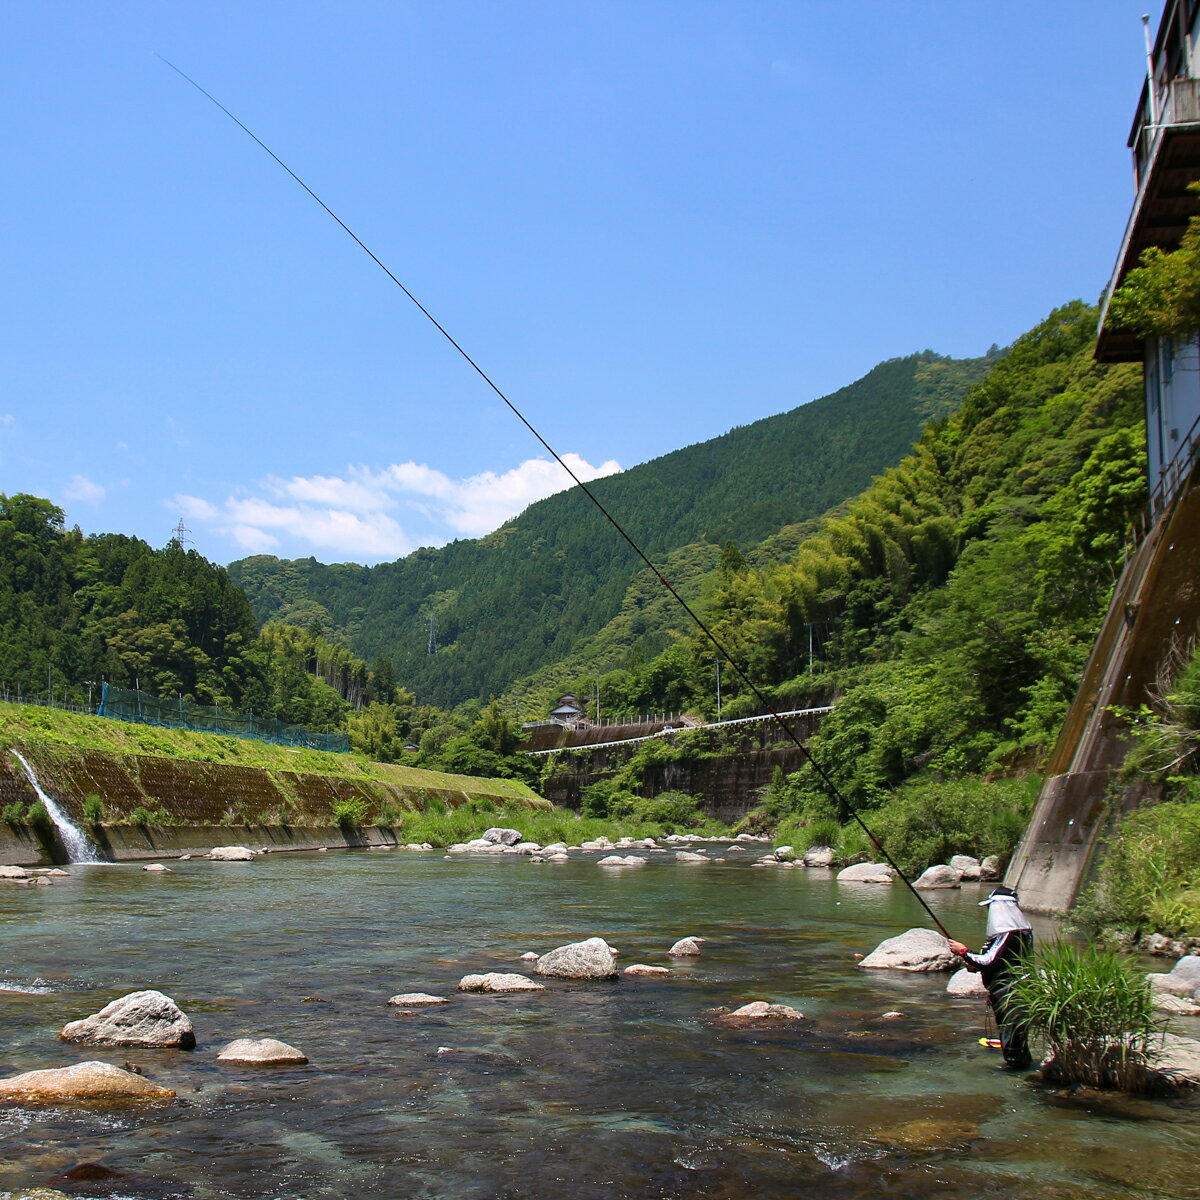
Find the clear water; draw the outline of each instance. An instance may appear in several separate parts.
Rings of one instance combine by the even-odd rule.
[[[486,859],[355,851],[270,857],[253,863],[179,862],[167,876],[129,867],[76,867],[53,887],[0,890],[0,1075],[93,1058],[138,1065],[149,1078],[178,1090],[179,1102],[156,1110],[0,1109],[0,1190],[43,1184],[84,1161],[102,1164],[118,1177],[65,1188],[102,1196],[507,1198],[791,1197],[1199,1198],[1200,1107],[1194,1098],[1070,1100],[998,1069],[996,1055],[976,1045],[986,1018],[979,1001],[948,1001],[943,977],[861,971],[852,956],[921,921],[915,901],[899,887],[839,886],[822,872],[756,870],[740,860],[694,868],[661,861],[639,869],[607,873],[584,861],[541,866],[516,857]],[[628,962],[671,965],[671,978],[595,983],[550,982],[547,993],[506,996],[457,994],[456,983],[467,972],[523,969],[517,956],[592,935],[604,935]],[[61,1026],[127,991],[150,986],[166,991],[193,1017],[199,1045],[193,1052],[85,1049],[55,1040]],[[217,1050],[236,1036],[276,1036],[305,1050],[311,1064],[282,1070],[218,1067]],[[796,1005],[810,1018],[801,1026],[754,1031],[714,1028],[705,1010],[759,998]],[[966,941],[979,940],[983,922],[974,889],[932,895],[941,918]],[[451,1004],[404,1015],[384,1002],[407,990],[449,995]],[[671,961],[664,952],[681,935],[709,937],[703,958]]]

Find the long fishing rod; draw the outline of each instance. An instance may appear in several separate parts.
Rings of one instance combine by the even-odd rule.
[[[852,805],[739,663],[611,512],[463,347],[374,252],[304,180],[228,108],[177,66],[160,55],[156,56],[219,109],[253,141],[310,196],[418,309],[553,458],[596,507],[634,553],[649,569],[723,659],[728,662],[744,685],[773,718],[786,738],[795,745],[841,810],[849,814],[906,886],[944,936],[950,936],[944,925]]]

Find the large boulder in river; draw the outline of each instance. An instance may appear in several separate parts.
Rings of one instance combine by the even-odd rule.
[[[507,846],[514,846],[524,840],[522,833],[515,829],[509,828],[493,827],[484,831],[482,839],[492,843]]]
[[[949,866],[959,871],[963,881],[978,881],[981,876],[981,863],[972,856],[964,855],[955,855],[950,858]]]
[[[1197,986],[1182,978],[1177,977],[1173,973],[1149,973],[1144,977],[1155,995],[1172,995],[1178,997],[1191,997]]]
[[[593,937],[580,942],[565,945],[550,951],[539,958],[536,968],[538,974],[555,977],[581,979],[609,979],[617,976],[615,956],[603,938]]]
[[[0,1080],[0,1101],[21,1104],[59,1104],[76,1102],[95,1103],[165,1101],[175,1098],[175,1092],[155,1084],[140,1075],[105,1062],[88,1061],[61,1068],[35,1070]]]
[[[825,845],[817,845],[809,847],[804,853],[802,859],[804,867],[825,868],[830,868],[834,865],[835,852],[833,848]]]
[[[1200,955],[1187,955],[1178,959],[1170,973],[1172,977],[1189,982],[1195,987],[1200,987]]]
[[[192,1022],[169,997],[157,990],[145,990],[128,994],[113,1001],[97,1013],[83,1019],[68,1023],[58,1035],[64,1040],[99,1046],[120,1046],[191,1049],[196,1044]]]
[[[689,936],[676,941],[668,951],[668,955],[679,957],[698,956],[702,954],[702,945],[707,939],[701,937]]]
[[[918,972],[942,971],[953,969],[957,962],[956,956],[950,950],[948,940],[941,934],[925,928],[913,928],[902,934],[884,941],[870,954],[859,962],[859,966],[865,968],[882,968]]]
[[[226,1045],[217,1055],[217,1062],[238,1065],[268,1066],[273,1065],[299,1065],[308,1063],[309,1059],[302,1051],[288,1044],[273,1038],[251,1039],[242,1037]]]
[[[913,884],[913,888],[926,890],[955,888],[960,887],[963,876],[959,870],[949,865],[935,865],[928,867]]]
[[[253,850],[243,846],[230,846],[214,847],[207,856],[211,861],[252,861],[257,857]]]
[[[964,967],[952,974],[946,986],[946,994],[953,997],[965,998],[986,997],[988,993],[981,976],[978,972],[973,972]]]
[[[624,856],[616,855],[610,855],[597,861],[596,866],[601,867],[625,867],[646,865],[648,861],[645,857],[630,855]]]
[[[459,990],[469,992],[490,992],[490,993],[546,990],[543,985],[525,976],[513,973],[493,973],[466,975],[459,981]]]
[[[786,1005],[761,1001],[751,1001],[734,1010],[721,1019],[725,1023],[738,1023],[744,1021],[804,1021],[804,1015],[794,1008]]]
[[[1001,879],[1002,863],[1000,857],[995,854],[984,858],[980,864],[980,874],[979,878],[983,881],[995,881]]]
[[[836,877],[839,882],[891,883],[896,872],[890,865],[881,863],[862,863],[847,867],[840,871]]]

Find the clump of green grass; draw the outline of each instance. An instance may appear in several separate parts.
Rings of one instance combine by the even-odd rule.
[[[125,820],[128,824],[141,827],[161,826],[173,823],[169,812],[161,806],[151,807],[144,805],[139,805],[126,815]]]
[[[103,802],[99,795],[93,793],[86,796],[83,803],[83,813],[85,820],[94,825],[101,822],[103,815]]]
[[[1047,1077],[1060,1082],[1131,1091],[1150,1091],[1158,1084],[1149,1068],[1152,1052],[1162,1033],[1162,1024],[1155,1011],[1150,987],[1134,966],[1116,952],[1092,946],[1082,948],[1060,941],[1039,948],[1031,957],[1024,972],[1013,981],[1013,1003],[1022,1010],[1029,1032],[1043,1036],[1052,1061],[1046,1069]]]
[[[335,823],[344,828],[358,828],[366,823],[369,815],[368,803],[359,797],[340,799],[332,805],[332,815]]]

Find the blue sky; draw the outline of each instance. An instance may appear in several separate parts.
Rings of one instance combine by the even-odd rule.
[[[1111,269],[1132,196],[1126,137],[1143,68],[1139,4],[1101,0],[1030,6],[869,0],[857,4],[624,0],[237,3],[0,5],[4,274],[0,297],[0,491],[47,495],[87,532],[122,531],[162,546],[182,516],[199,551],[222,563],[252,552],[370,563],[487,530],[564,482],[541,448],[378,270],[255,145],[154,56],[167,57],[217,96],[312,185],[438,317],[554,445],[588,476],[624,468],[836,390],[883,359],[927,348],[962,357],[1011,340],[1067,299],[1096,299]]]

